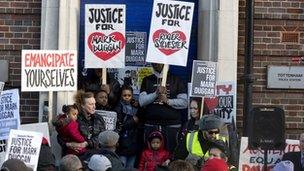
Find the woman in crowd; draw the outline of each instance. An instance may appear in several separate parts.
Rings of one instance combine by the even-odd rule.
[[[191,99],[190,97],[190,119],[187,124],[187,130],[190,131],[195,131],[199,129],[199,122],[201,115],[201,106],[202,98],[196,98],[192,97]]]

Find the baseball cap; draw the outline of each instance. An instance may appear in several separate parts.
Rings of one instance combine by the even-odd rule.
[[[103,155],[97,154],[93,155],[90,159],[90,160],[88,164],[89,169],[93,170],[94,171],[106,171],[107,169],[112,167],[112,165],[109,159]]]

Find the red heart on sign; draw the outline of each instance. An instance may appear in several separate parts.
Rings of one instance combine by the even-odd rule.
[[[213,111],[218,105],[218,97],[211,97],[209,98],[204,98],[204,109],[205,107],[209,110],[207,111]]]
[[[104,34],[100,32],[94,32],[88,37],[88,41],[87,43],[90,50],[99,58],[105,61],[111,58],[117,54],[124,48],[125,44],[125,40],[124,35],[118,32],[114,32],[110,34],[107,36]]]
[[[178,51],[183,48],[184,48],[188,49],[185,47],[186,41],[186,37],[184,33],[180,31],[175,31],[171,33],[164,29],[160,29],[160,30],[155,31],[153,35],[153,40],[155,47],[163,53],[168,56]]]

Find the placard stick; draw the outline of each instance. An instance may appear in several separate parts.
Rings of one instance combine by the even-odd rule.
[[[164,64],[163,69],[162,75],[162,79],[161,86],[162,86],[166,87],[167,77],[169,66],[168,64]]]
[[[204,106],[204,97],[202,97],[202,101],[200,115],[200,120],[202,118]]]
[[[108,84],[107,83],[107,77],[106,79],[107,75],[107,68],[102,68],[102,85]]]
[[[53,125],[50,123],[52,123],[53,117],[53,91],[49,91],[48,98],[48,121],[49,125]]]

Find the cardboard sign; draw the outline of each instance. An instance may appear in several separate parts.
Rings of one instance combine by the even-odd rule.
[[[126,47],[125,54],[126,54],[125,58],[126,66],[143,66],[145,65],[145,61],[147,44],[147,33],[145,32],[126,32]]]
[[[21,91],[73,91],[77,91],[77,51],[73,50],[72,51],[60,50],[61,51],[53,50],[22,50],[22,80]]]
[[[51,146],[51,143],[49,129],[48,124],[47,122],[43,122],[41,123],[36,123],[28,124],[24,124],[20,125],[20,130],[29,131],[39,132],[43,134],[43,137],[47,139],[50,146]]]
[[[232,118],[236,119],[236,87],[234,83],[232,82],[225,82],[221,83],[217,83],[216,88],[215,95],[216,93],[215,97],[204,98],[204,115],[210,114],[214,114],[220,116],[221,120],[226,123],[230,123],[232,122]]]
[[[240,152],[239,161],[239,171],[253,171],[251,170],[257,171],[261,171],[263,170],[264,158],[264,151],[262,150],[249,150],[248,145],[248,137],[242,137],[241,140]],[[274,167],[277,163],[281,161],[281,159],[285,153],[290,152],[300,151],[299,141],[297,140],[286,139],[286,146],[284,151],[276,150],[268,150],[267,169],[268,170]]]
[[[37,170],[39,156],[42,139],[43,136],[42,133],[27,131],[15,130],[11,130],[9,136],[7,147],[7,151],[6,153],[5,160],[7,160],[13,158],[22,160],[27,166],[32,168],[35,171]]]
[[[193,61],[192,76],[191,80],[192,84],[191,95],[194,96],[198,97],[213,96],[215,95],[215,85],[216,81],[217,69],[216,70],[217,63],[216,62],[204,61],[195,60]]]
[[[117,113],[112,111],[96,110],[96,114],[101,115],[103,118],[105,122],[106,126],[106,130],[115,130],[116,128],[117,117]]]
[[[172,1],[154,0],[150,31],[148,48],[147,57],[146,61],[148,62],[168,64],[172,65],[187,66],[187,60],[189,47],[190,37],[192,22],[194,7],[194,3],[188,2],[176,1]]]
[[[0,96],[0,140],[4,140],[8,139],[10,129],[18,129],[20,124],[19,103],[19,90],[17,89],[13,89],[9,90],[3,91],[1,95]]]
[[[123,68],[125,65],[125,26],[125,18],[126,14],[125,5],[103,4],[86,4],[85,7],[85,68]]]

